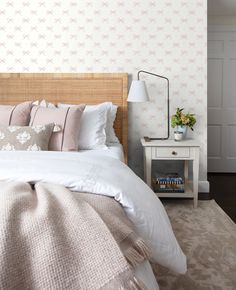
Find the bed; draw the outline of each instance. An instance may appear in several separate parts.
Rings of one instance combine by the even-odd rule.
[[[30,152],[6,152],[0,151],[0,177],[1,187],[7,190],[6,184],[14,183],[14,190],[20,186],[20,190],[29,184],[36,187],[35,192],[48,192],[52,189],[61,192],[61,196],[65,196],[64,187],[72,193],[82,192],[104,197],[110,197],[117,202],[133,224],[136,232],[149,246],[152,260],[180,273],[184,273],[186,269],[186,259],[175,238],[167,216],[163,207],[158,199],[154,194],[126,165],[128,158],[128,128],[127,97],[128,75],[123,73],[115,74],[0,74],[0,104],[9,105],[31,100],[46,100],[53,103],[86,104],[97,104],[109,101],[118,106],[118,109],[114,125],[115,131],[120,143],[107,145],[106,149],[86,150],[81,150],[77,152],[52,152],[48,151]],[[140,285],[133,285],[134,289],[146,288],[151,290],[159,288],[153,274],[148,260],[145,258],[132,268],[135,276],[141,283]],[[111,285],[98,289],[109,289],[112,284]],[[123,285],[125,290],[132,286]],[[68,289],[74,289],[72,284]],[[81,289],[87,289],[85,284]],[[6,199],[1,201],[4,205]],[[74,278],[70,280],[66,283],[70,283]],[[50,184],[55,184],[56,188]],[[116,285],[118,289],[121,285]]]

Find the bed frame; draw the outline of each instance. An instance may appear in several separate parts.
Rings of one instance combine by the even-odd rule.
[[[127,163],[128,153],[128,121],[127,102],[128,80],[128,74],[124,73],[87,73],[83,74],[69,73],[17,73],[0,73],[0,104],[14,104],[30,100],[40,100],[45,99],[50,102],[55,103],[61,102],[75,104],[82,103],[91,104],[95,104],[107,101],[111,101],[118,106],[118,111],[114,126],[117,136],[124,148],[125,160]]]

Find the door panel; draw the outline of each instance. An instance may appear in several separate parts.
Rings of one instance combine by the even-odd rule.
[[[236,40],[230,40],[228,44],[229,53],[231,57],[236,57]]]
[[[225,105],[229,108],[236,107],[236,59],[232,58],[231,58],[229,62],[228,68],[229,70],[227,74],[229,78],[229,85],[228,98],[226,98],[226,103]]]
[[[236,144],[236,125],[232,125],[228,126],[228,141],[229,141],[227,145],[228,145],[227,156],[226,154],[227,159],[229,159],[236,158],[236,146],[231,146],[231,144]]]
[[[213,31],[208,33],[208,172],[236,172],[236,32],[229,31],[231,32],[221,32]]]
[[[213,58],[215,59],[209,59],[208,62],[208,86],[210,89],[208,93],[208,106],[211,108],[221,108],[222,104],[223,90],[223,59],[217,59]]]
[[[220,40],[209,40],[208,43],[208,53],[213,54],[223,53],[224,47],[224,41]]]
[[[208,147],[208,155],[210,158],[219,159],[221,158],[221,152],[222,148],[221,143],[222,135],[221,126],[213,125],[215,126],[208,126],[208,140],[211,140],[211,142],[208,142],[209,146]]]

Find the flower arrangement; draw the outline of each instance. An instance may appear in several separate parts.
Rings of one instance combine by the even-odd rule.
[[[177,108],[176,112],[171,118],[171,124],[172,128],[176,127],[177,126],[184,126],[189,127],[193,132],[193,126],[195,125],[196,121],[196,119],[192,113],[186,113],[188,114],[183,113],[183,111],[184,109]]]

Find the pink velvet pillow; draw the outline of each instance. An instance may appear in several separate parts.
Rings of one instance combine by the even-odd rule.
[[[49,123],[53,123],[59,128],[58,132],[53,132],[49,144],[49,150],[54,151],[77,151],[78,149],[79,132],[80,126],[80,121],[84,108],[85,110],[85,105],[79,105],[74,107],[66,108],[48,108],[37,106],[33,106],[31,113],[30,126],[40,125],[44,125]]]
[[[10,126],[11,125],[22,126],[26,126],[29,124],[31,108],[32,108],[32,102],[24,102],[14,106],[6,105],[0,105],[0,125]]]

